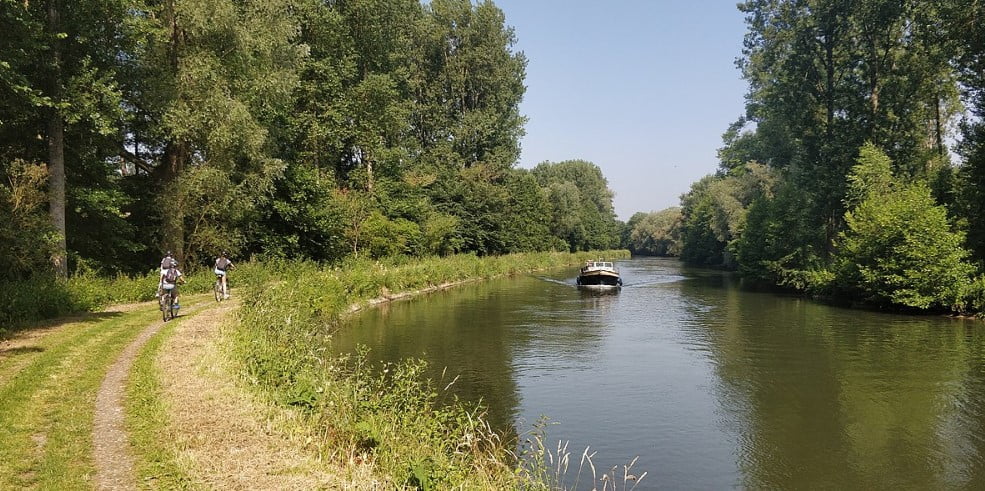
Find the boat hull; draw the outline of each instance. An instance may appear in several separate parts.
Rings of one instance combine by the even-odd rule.
[[[576,280],[577,285],[586,286],[613,287],[618,287],[622,286],[622,280],[618,275],[605,272],[592,272],[580,274]]]

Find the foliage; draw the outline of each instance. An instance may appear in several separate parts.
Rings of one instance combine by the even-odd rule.
[[[968,253],[962,248],[963,234],[952,232],[944,208],[935,204],[927,184],[916,182],[884,194],[871,195],[855,209],[846,214],[847,229],[841,236],[838,255],[839,259],[838,280],[847,290],[861,298],[877,303],[924,309],[937,308],[960,310],[965,289],[973,268],[964,261]]]
[[[49,267],[48,258],[52,251],[53,231],[45,209],[46,201],[44,186],[47,175],[44,167],[15,159],[0,172],[0,223],[0,243],[5,244],[5,252],[0,255],[0,278],[17,279],[28,277],[34,272],[47,271]]]
[[[676,207],[656,212],[635,214],[627,224],[628,236],[626,245],[633,254],[657,256],[677,256],[680,252],[680,237],[682,220],[681,209]]]
[[[700,180],[683,198],[682,258],[691,263],[735,265],[743,276],[817,294],[844,294],[879,302],[923,308],[960,308],[960,291],[970,270],[961,251],[966,246],[980,262],[983,254],[980,167],[985,131],[980,131],[985,85],[981,76],[985,30],[977,20],[984,12],[978,2],[952,0],[931,4],[919,1],[802,2],[751,0],[740,3],[748,28],[738,65],[749,85],[745,114],[726,130],[719,154],[720,174]],[[735,192],[737,172],[754,162],[763,163],[768,178],[756,193]],[[903,252],[880,242],[869,222],[889,216],[897,221],[885,233],[915,248]],[[964,105],[972,116],[961,124],[963,137],[957,149],[965,163],[953,168],[947,146]],[[915,250],[919,233],[900,224],[918,221],[933,231],[922,235],[923,245],[941,253]],[[929,182],[933,190],[926,200],[917,188],[904,188],[901,182]],[[928,277],[919,278],[922,269],[947,279],[932,294]]]
[[[848,185],[845,202],[848,209],[852,209],[870,197],[887,194],[891,189],[893,182],[893,177],[890,158],[870,142],[861,147],[856,166],[852,167],[847,177]]]
[[[973,312],[977,312],[979,316],[985,315],[985,275],[980,275],[969,283],[963,297],[967,309]]]
[[[823,231],[813,225],[807,211],[811,208],[807,197],[789,182],[783,182],[772,197],[764,197],[754,201],[749,210],[743,235],[734,245],[740,272],[747,277],[801,290],[823,290],[826,282],[818,283],[808,280],[815,276],[808,272],[825,268],[821,259],[811,244],[816,243]]]
[[[707,176],[693,185],[690,191],[682,197],[683,241],[681,256],[685,261],[705,265],[735,267],[733,256],[736,241],[740,238],[745,228],[748,209],[756,199],[771,196],[777,178],[769,168],[754,161],[733,168],[728,174],[717,176]]]
[[[600,169],[593,163],[581,160],[572,160],[557,163],[545,162],[538,165],[531,172],[545,191],[549,210],[551,233],[568,244],[570,251],[580,251],[615,247],[619,242],[619,227],[615,218],[612,202],[613,195]]]

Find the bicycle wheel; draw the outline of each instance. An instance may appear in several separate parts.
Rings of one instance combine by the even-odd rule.
[[[214,284],[214,296],[216,301],[220,303],[223,298],[223,294],[221,284],[221,280],[218,278]]]
[[[164,322],[168,321],[168,316],[170,311],[171,297],[170,292],[166,291],[161,294],[160,300],[160,308],[162,312],[162,317]]]

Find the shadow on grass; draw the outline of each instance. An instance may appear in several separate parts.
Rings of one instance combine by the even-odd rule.
[[[0,346],[0,358],[9,357],[15,357],[22,354],[34,353],[43,352],[45,349],[37,346],[26,346],[22,347],[17,347],[6,349]]]
[[[20,335],[26,331],[47,331],[68,323],[87,322],[100,322],[115,318],[125,314],[122,312],[92,312],[88,313],[83,313],[43,320],[36,320],[14,323],[14,325],[0,326],[0,342],[17,339]],[[0,354],[7,353],[0,346]]]

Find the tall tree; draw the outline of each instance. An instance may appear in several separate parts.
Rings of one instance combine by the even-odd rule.
[[[64,277],[68,267],[68,248],[72,245],[73,233],[66,218],[81,208],[73,201],[82,188],[73,179],[88,157],[103,160],[116,153],[118,146],[112,138],[119,133],[122,110],[119,91],[115,82],[117,68],[121,62],[122,45],[126,39],[124,24],[128,3],[123,0],[82,0],[75,2],[49,0],[45,2],[5,2],[0,10],[0,23],[6,34],[0,42],[1,55],[0,72],[7,111],[0,114],[0,152],[6,160],[13,158],[48,163],[49,214],[59,238],[52,255],[53,265],[56,275]],[[42,147],[38,135],[44,136]]]
[[[619,244],[619,226],[616,220],[612,201],[614,196],[600,168],[593,163],[581,160],[573,160],[556,163],[544,162],[535,167],[532,172],[541,186],[546,189],[551,209],[552,232],[558,237],[566,242],[571,250],[609,249]]]
[[[523,134],[524,117],[519,114],[519,104],[523,96],[526,59],[523,54],[512,51],[516,41],[514,30],[506,25],[504,13],[490,1],[485,0],[475,5],[469,0],[438,0],[428,3],[426,20],[420,32],[418,61],[410,80],[417,105],[414,116],[414,129],[423,152],[429,160],[465,167],[483,163],[506,169],[514,165],[519,156],[519,139]]]
[[[852,166],[856,150],[868,139],[889,150],[895,166],[907,175],[921,177],[946,164],[943,150],[944,132],[955,111],[956,85],[946,53],[939,48],[941,18],[937,8],[920,0],[751,0],[738,5],[746,13],[749,29],[740,66],[750,84],[746,120],[755,124],[755,150],[764,162],[776,168],[791,168],[788,178],[799,180],[791,184],[807,195],[802,202],[811,221],[824,232],[814,244],[792,242],[788,244],[790,254],[796,250],[813,250],[823,262],[830,255],[837,232],[843,228],[845,177]],[[733,158],[749,138],[733,138],[723,156]],[[788,210],[793,214],[804,210]]]
[[[264,1],[260,0],[200,2],[185,0],[148,1],[145,9],[134,16],[142,25],[143,38],[137,50],[136,84],[129,86],[129,97],[135,107],[135,124],[129,134],[141,134],[140,148],[159,183],[159,215],[162,243],[180,256],[199,257],[208,249],[230,246],[233,239],[221,239],[226,234],[218,225],[245,219],[245,214],[269,191],[272,180],[282,170],[282,162],[273,157],[274,149],[269,139],[269,122],[284,115],[297,82],[297,64],[304,51],[294,41],[297,25],[290,0]],[[201,187],[209,177],[218,178],[220,182]],[[209,200],[214,206],[202,207],[200,199]]]

